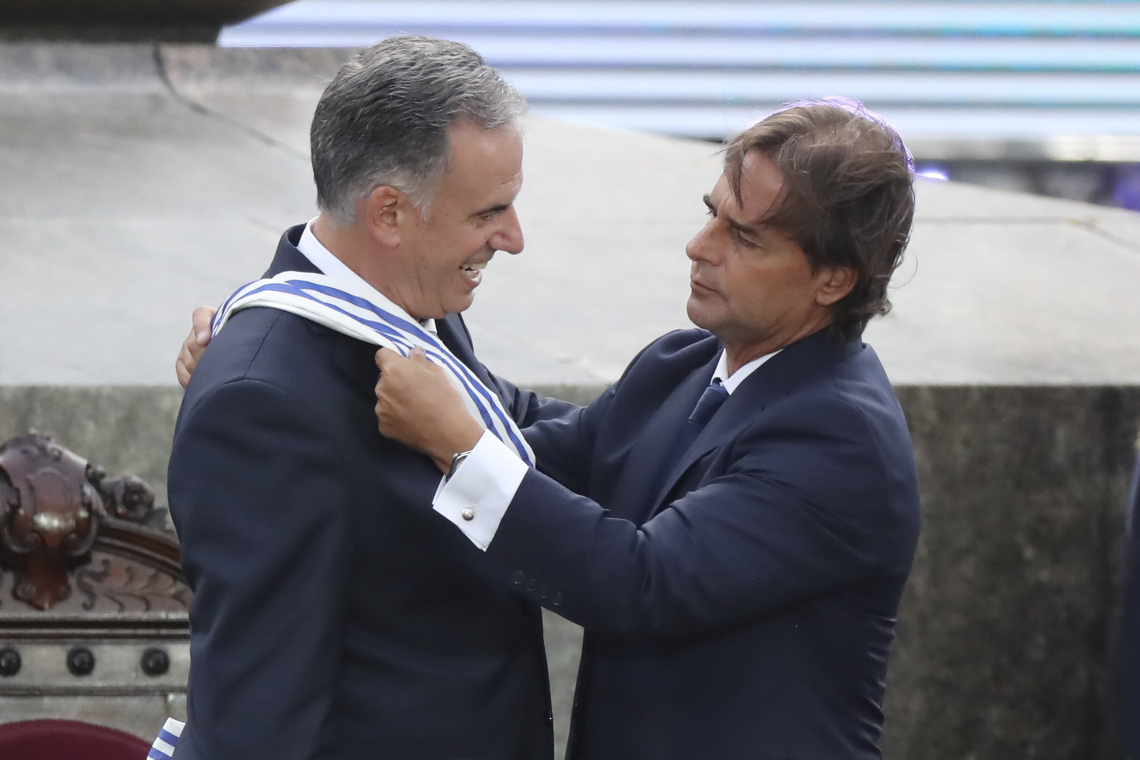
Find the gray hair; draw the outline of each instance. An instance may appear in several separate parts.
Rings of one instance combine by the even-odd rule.
[[[319,207],[343,225],[354,222],[358,203],[383,184],[402,191],[417,209],[426,214],[447,166],[450,153],[448,129],[465,117],[489,130],[515,121],[526,112],[526,100],[471,48],[458,42],[424,37],[403,36],[386,39],[352,57],[340,69],[326,89],[316,109],[310,132],[311,157]]]

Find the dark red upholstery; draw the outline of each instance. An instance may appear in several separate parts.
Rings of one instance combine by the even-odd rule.
[[[150,748],[146,742],[134,736],[115,729],[76,721],[45,719],[0,725],[0,760],[145,760]]]

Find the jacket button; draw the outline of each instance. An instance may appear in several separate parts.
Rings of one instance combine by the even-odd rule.
[[[517,586],[521,586],[526,579],[525,573],[520,570],[516,570],[510,575],[512,583]]]
[[[526,581],[526,590],[533,592],[538,588],[538,584],[537,579],[531,578]]]
[[[544,586],[539,589],[538,594],[541,600],[546,600],[550,598],[551,593],[549,588]]]
[[[562,593],[556,592],[551,595],[551,604],[554,606],[561,606],[564,601],[564,597]]]

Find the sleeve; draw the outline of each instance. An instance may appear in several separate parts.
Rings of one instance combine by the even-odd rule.
[[[1140,522],[1140,457],[1138,457],[1133,471],[1129,505],[1124,605],[1120,652],[1121,668],[1120,681],[1122,693],[1122,724],[1124,728],[1126,751],[1129,757],[1140,758]]]
[[[485,431],[467,459],[450,480],[442,479],[432,502],[433,509],[458,527],[473,544],[484,551],[495,536],[503,515],[515,496],[528,468],[511,449],[504,445],[492,434]],[[570,490],[584,493],[588,483],[586,472],[596,433],[594,422],[602,417],[610,392],[587,407],[573,407],[564,415],[537,423],[527,431],[528,441],[534,448],[538,468]]]
[[[541,397],[532,391],[519,388],[509,381],[495,375],[491,375],[500,396],[506,401],[507,410],[520,428],[524,428],[545,420],[557,419],[573,413],[582,407],[577,404],[550,397]]]
[[[616,396],[629,380],[631,373],[642,358],[657,342],[643,349],[633,358],[620,378],[586,406],[580,406],[558,402],[561,406],[544,403],[523,432],[534,452],[537,470],[571,491],[581,494],[587,493],[590,485],[591,469],[597,440]],[[510,384],[496,378],[497,382]],[[679,334],[671,333],[666,338]]]
[[[455,525],[480,549],[485,550],[494,537],[504,513],[514,497],[527,469],[512,452],[486,432],[451,481],[442,480],[433,500],[433,508]],[[617,388],[616,383],[585,407],[549,399],[538,399],[541,412],[524,433],[535,454],[537,469],[575,493],[585,493],[589,483],[588,471],[598,430]],[[515,388],[516,398],[535,395],[529,391],[519,392]],[[514,389],[513,385],[496,377],[496,383]]]
[[[442,480],[432,502],[433,509],[455,525],[480,549],[485,550],[493,538],[503,515],[514,496],[529,467],[490,431],[484,431],[477,444],[451,478]]]
[[[323,755],[344,633],[351,537],[348,480],[339,463],[343,460],[302,403],[272,385],[243,379],[214,390],[185,415],[175,439],[169,474],[170,502],[183,547],[183,562],[194,593],[191,608],[192,637],[187,729],[178,748],[178,760],[245,760],[259,756],[280,760],[307,760]]]
[[[573,411],[579,405],[553,398],[540,397],[532,391],[519,388],[509,381],[494,374],[484,365],[481,369],[490,377],[492,390],[496,391],[505,404],[506,410],[521,429],[541,420],[560,417]],[[444,321],[448,328],[457,332],[459,338],[465,345],[468,352],[473,352],[473,342],[471,334],[461,313],[457,313],[448,316]],[[475,360],[473,353],[469,359]]]
[[[642,526],[616,517],[587,498],[576,496],[538,472],[527,472],[486,554],[502,581],[570,620],[598,632],[676,637],[721,628],[759,618],[786,606],[856,583],[884,564],[890,546],[900,546],[898,559],[905,574],[917,529],[904,508],[886,494],[885,476],[873,436],[787,430],[782,434],[771,430],[744,436],[731,444],[723,474],[713,477],[669,505]],[[831,414],[836,430],[859,421],[837,419]]]

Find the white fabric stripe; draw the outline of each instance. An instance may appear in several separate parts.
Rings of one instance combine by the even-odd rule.
[[[164,741],[160,738],[156,738],[152,746],[152,748],[168,756],[172,756],[176,747]]]
[[[319,217],[315,217],[306,224],[296,247],[321,273],[328,276],[341,283],[351,282],[360,292],[383,296],[324,246],[314,233],[313,228]],[[427,319],[419,323],[429,332],[436,333],[435,319]]]
[[[148,758],[172,758],[177,744],[177,739],[181,736],[185,723],[173,718],[168,718],[154,741],[148,754]],[[167,741],[162,737],[164,733],[175,740],[173,744]]]
[[[489,389],[439,341],[399,307],[372,289],[366,292],[352,283],[322,275],[298,272],[284,272],[271,279],[257,281],[242,287],[224,302],[214,319],[212,332],[216,336],[235,311],[256,306],[275,308],[300,316],[359,340],[388,348],[406,357],[415,346],[423,348],[429,360],[445,369],[459,388],[469,411],[482,425],[515,451],[524,462],[533,465],[533,453],[497,395]],[[364,302],[379,310],[379,315],[334,293],[323,292],[312,288],[334,290]],[[365,321],[381,324],[383,328],[376,328]],[[381,329],[391,334],[381,334]]]

